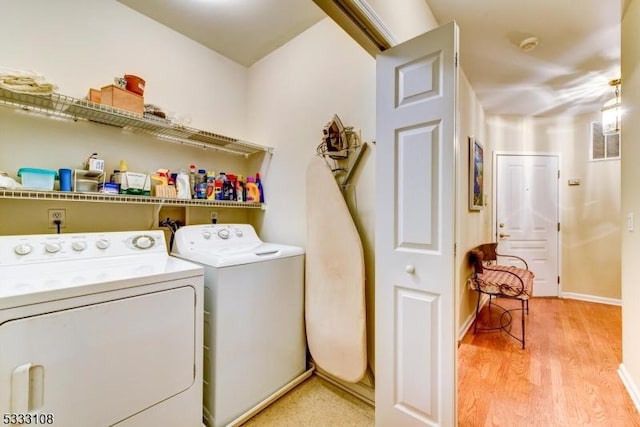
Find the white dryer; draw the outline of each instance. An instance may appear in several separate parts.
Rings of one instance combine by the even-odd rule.
[[[26,424],[49,424],[72,427],[101,426],[202,426],[202,319],[203,268],[168,255],[162,231],[0,236],[0,414],[9,414],[8,422],[24,420]]]
[[[251,225],[245,224],[184,226],[175,235],[173,255],[201,264],[205,268],[204,387],[204,401],[205,419],[208,425],[216,427],[239,422],[249,416],[264,401],[278,395],[287,386],[305,375],[306,361],[306,342],[304,328],[304,250],[298,247],[262,242]]]

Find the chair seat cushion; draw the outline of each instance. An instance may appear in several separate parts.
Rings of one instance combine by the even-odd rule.
[[[485,265],[481,274],[476,274],[474,279],[470,280],[470,286],[472,290],[479,290],[485,293],[523,299],[528,299],[532,295],[534,275],[531,271],[513,266],[493,265]]]

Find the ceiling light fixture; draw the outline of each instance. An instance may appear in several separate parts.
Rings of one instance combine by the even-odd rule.
[[[520,43],[519,48],[524,52],[528,52],[534,49],[538,46],[539,42],[538,38],[534,36],[523,39]]]
[[[620,93],[621,79],[614,79],[609,82],[609,86],[615,87],[615,97],[609,100],[603,105],[602,112],[602,129],[604,135],[614,135],[620,133],[621,121],[621,95]]]

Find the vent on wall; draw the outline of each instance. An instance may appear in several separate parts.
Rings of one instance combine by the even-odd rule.
[[[595,160],[620,159],[621,155],[620,151],[620,134],[604,135],[603,134],[601,121],[591,122],[591,134],[590,155],[590,159]]]

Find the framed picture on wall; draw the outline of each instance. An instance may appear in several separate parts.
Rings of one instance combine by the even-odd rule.
[[[484,197],[483,190],[483,147],[472,135],[469,139],[469,210],[478,211],[482,209]]]

